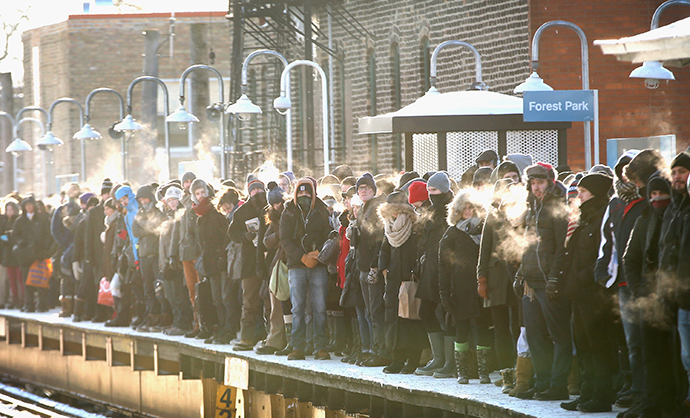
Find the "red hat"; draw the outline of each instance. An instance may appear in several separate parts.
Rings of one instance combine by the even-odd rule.
[[[408,191],[408,195],[409,193],[408,202],[411,204],[418,202],[422,202],[428,200],[428,193],[426,183],[422,181],[415,181],[410,184]]]

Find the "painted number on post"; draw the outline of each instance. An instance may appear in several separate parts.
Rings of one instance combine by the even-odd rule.
[[[232,387],[220,385],[218,387],[216,399],[216,409],[215,418],[232,418],[236,417],[237,407],[236,403],[237,401],[237,389]]]

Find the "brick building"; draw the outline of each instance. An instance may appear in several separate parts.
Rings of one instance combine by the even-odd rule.
[[[552,20],[566,20],[581,26],[588,38],[591,88],[599,90],[601,162],[605,162],[605,139],[676,134],[679,149],[689,145],[689,128],[683,122],[690,85],[687,70],[673,69],[677,80],[648,91],[641,81],[627,78],[634,65],[618,62],[591,45],[595,39],[613,39],[646,31],[660,0],[629,0],[577,3],[560,0],[445,2],[435,0],[346,0],[330,4],[347,10],[352,24],[337,24],[338,13],[332,13],[332,43],[335,57],[332,76],[334,117],[331,123],[336,150],[332,164],[350,163],[357,171],[395,172],[402,167],[402,139],[392,135],[358,135],[358,118],[394,111],[421,97],[428,87],[429,57],[435,46],[448,39],[462,40],[474,45],[482,56],[484,82],[495,92],[508,94],[529,75],[531,36],[542,23]],[[82,100],[91,89],[106,85],[124,93],[129,82],[141,73],[143,43],[142,30],[157,28],[163,37],[168,31],[168,14],[147,15],[72,15],[66,22],[25,32],[25,105],[49,105],[56,97],[69,96]],[[224,18],[225,12],[176,14],[177,22],[174,59],[167,59],[167,48],[161,49],[160,76],[171,82],[171,111],[177,106],[175,80],[191,62],[189,26],[194,23],[211,24],[217,68],[224,74],[229,74],[232,24]],[[274,158],[282,164],[284,148],[268,146],[283,137],[260,128],[282,121],[271,109],[270,97],[276,97],[278,67],[253,71],[250,93],[263,96],[258,102],[265,114],[238,126],[242,143],[235,150]],[[581,89],[580,43],[574,32],[559,29],[545,31],[541,42],[539,75],[556,90]],[[315,133],[313,142],[306,141],[305,78],[293,76],[293,133],[296,173],[320,173],[318,154],[311,165],[306,157],[310,147],[320,150],[320,82],[314,82]],[[464,49],[448,48],[439,56],[437,89],[444,92],[468,89],[474,80],[473,56]],[[56,173],[79,172],[79,145],[69,138],[79,129],[75,109],[66,105],[57,109],[54,131],[68,143],[56,152]],[[119,174],[119,165],[101,155],[119,153],[118,141],[105,140],[87,145],[89,163]],[[104,133],[118,111],[112,98],[102,97],[92,102],[92,125]],[[568,132],[568,163],[576,170],[584,167],[582,123],[575,122]],[[325,2],[314,2],[312,24],[322,32],[315,39],[325,46],[329,19]],[[291,34],[280,50],[290,61],[304,57],[303,39]],[[662,16],[662,25],[689,15],[690,8],[673,7]],[[40,89],[33,88],[34,47],[38,47]],[[315,47],[315,59],[328,73],[328,55],[324,49]],[[262,40],[245,35],[243,57]],[[251,17],[257,32],[268,26]],[[215,101],[215,90],[211,88],[211,100]],[[138,114],[136,98],[134,116]],[[363,30],[352,30],[354,24]]]

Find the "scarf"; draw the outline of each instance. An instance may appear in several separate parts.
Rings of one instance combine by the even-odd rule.
[[[395,218],[386,218],[384,221],[384,232],[391,246],[397,248],[403,245],[408,239],[411,234],[413,224],[408,214],[402,213]]]
[[[211,208],[212,208],[212,204],[209,198],[207,197],[202,199],[198,202],[199,203],[193,205],[194,212],[199,216],[203,216],[208,213]]]
[[[641,197],[635,184],[631,182],[624,182],[616,178],[614,186],[616,193],[621,200],[627,204]]]
[[[481,237],[482,228],[481,227],[481,219],[478,217],[474,217],[467,219],[462,219],[455,225],[457,229],[468,234],[477,245],[479,245]]]

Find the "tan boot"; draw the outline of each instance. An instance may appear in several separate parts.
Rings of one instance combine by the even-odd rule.
[[[578,359],[574,355],[570,374],[567,380],[569,394],[572,396],[579,396],[580,394],[579,377],[580,379]]]
[[[58,317],[62,318],[71,317],[73,313],[74,305],[74,300],[72,296],[60,296],[61,310]]]
[[[524,392],[529,390],[530,379],[531,380],[533,376],[533,366],[530,358],[526,357],[522,357],[518,356],[517,359],[515,373],[516,378],[515,387],[508,392],[509,396],[514,397],[520,392]]]

